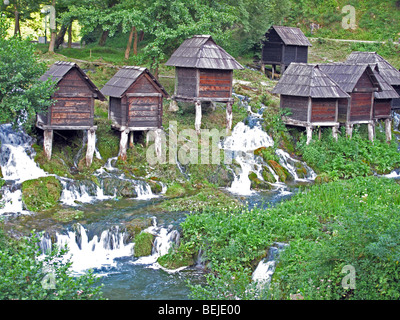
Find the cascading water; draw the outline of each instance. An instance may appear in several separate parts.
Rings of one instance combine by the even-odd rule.
[[[2,189],[2,206],[0,206],[0,214],[13,213],[28,213],[23,209],[22,198],[22,194],[20,186],[22,182],[28,180],[46,176],[48,174],[38,166],[33,159],[35,152],[31,146],[32,142],[32,138],[21,130],[15,130],[11,124],[0,125],[0,142],[1,146],[0,151],[0,167],[3,178],[6,182]]]
[[[277,262],[279,258],[279,254],[284,250],[287,245],[288,244],[276,242],[270,247],[268,252],[267,257],[260,261],[258,265],[254,271],[252,275],[252,279],[253,283],[255,283],[258,290],[262,290],[270,284],[273,275],[275,271]]]
[[[274,178],[276,183],[269,183],[281,192],[287,194],[286,185],[280,181],[279,177],[269,165],[254,155],[254,151],[260,148],[266,148],[274,146],[274,141],[261,127],[262,116],[263,112],[266,107],[262,106],[258,112],[253,112],[245,96],[235,95],[239,98],[241,106],[246,108],[249,115],[245,122],[240,122],[234,127],[230,136],[228,136],[222,144],[222,149],[231,154],[231,156],[240,166],[241,170],[238,174],[234,171],[234,180],[228,190],[233,193],[245,196],[255,194],[251,187],[251,181],[248,176],[252,172],[256,174],[258,179],[264,180],[261,173],[263,168],[267,168]],[[281,149],[276,149],[276,154],[280,159],[279,164],[283,166],[289,173],[295,181],[311,181],[315,179],[316,175],[312,169],[303,162],[292,158],[288,153]]]

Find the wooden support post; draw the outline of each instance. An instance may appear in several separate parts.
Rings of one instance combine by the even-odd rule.
[[[168,111],[175,112],[177,112],[179,109],[177,102],[178,101],[172,100],[170,102]]]
[[[321,125],[318,130],[318,139],[321,140],[322,134],[322,132]]]
[[[349,123],[346,123],[346,135],[350,138],[352,138],[353,124]]]
[[[201,103],[200,101],[196,101],[195,106],[196,115],[195,116],[195,129],[198,134],[200,133],[201,123],[202,114]]]
[[[338,133],[339,129],[338,126],[333,126],[332,129],[332,135],[335,140],[339,139],[338,138]]]
[[[52,159],[51,158],[52,152],[53,134],[53,130],[44,130],[44,153],[48,160]]]
[[[129,135],[129,147],[132,148],[134,147],[134,133],[132,130]]]
[[[272,71],[271,75],[271,79],[274,80],[275,76],[276,65],[272,65],[272,69],[271,73]]]
[[[386,138],[387,142],[390,142],[392,139],[392,131],[391,133],[392,127],[392,123],[391,119],[385,119],[385,128]]]
[[[155,151],[158,158],[161,159],[162,155],[162,129],[158,129],[156,130],[155,131]]]
[[[88,130],[87,137],[87,147],[86,160],[86,164],[89,168],[91,166],[93,159],[93,154],[94,156],[96,137],[95,132],[96,131],[92,128]]]
[[[263,63],[261,63],[261,67],[260,70],[264,75],[265,73],[265,64]]]
[[[120,145],[119,156],[121,160],[126,161],[127,157],[127,149],[128,143],[129,129],[125,129],[121,131],[121,136]]]
[[[228,102],[226,108],[226,130],[227,134],[229,134],[232,128],[232,102]]]
[[[313,132],[312,126],[307,126],[306,129],[307,139],[306,143],[308,146],[311,141],[312,139],[312,130]]]
[[[374,140],[374,123],[368,123],[368,136],[369,140],[373,142]]]

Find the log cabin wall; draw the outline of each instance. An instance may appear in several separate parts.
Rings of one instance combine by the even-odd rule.
[[[293,96],[281,95],[281,108],[288,109],[291,114],[287,117],[289,118],[297,121],[301,121],[305,122],[309,119],[307,119],[308,111],[308,102],[309,98],[307,97],[301,97]]]
[[[392,100],[392,109],[400,109],[400,99],[398,98]],[[394,86],[393,84],[393,87],[400,96],[400,86]]]
[[[278,64],[282,63],[283,59],[282,60],[283,52],[283,44],[282,40],[274,29],[270,29],[270,30],[266,35],[267,39],[264,43],[262,50],[262,61],[267,64],[271,63]]]
[[[198,88],[198,84],[197,75],[198,70],[194,68],[188,68],[176,67],[176,74],[175,91],[175,95],[179,96],[188,97],[197,97]]]
[[[122,124],[123,116],[122,117],[121,106],[121,98],[110,97],[109,103],[109,107],[108,118],[114,122]]]
[[[314,98],[312,99],[311,122],[335,122],[336,120],[336,115],[337,99]]]
[[[93,126],[93,121],[94,97],[93,92],[85,80],[75,67],[73,68],[63,77],[58,84],[58,89],[54,95],[54,99],[58,101],[52,106],[48,115],[50,125],[65,126]]]
[[[348,110],[349,106],[349,99],[338,99],[338,122],[342,124],[346,123],[347,119]]]
[[[391,117],[391,113],[392,107],[391,105],[392,99],[375,99],[374,106],[374,119],[386,119]]]
[[[232,70],[226,70],[204,69],[199,70],[199,97],[220,98],[231,98],[232,92],[232,82],[233,74]]]
[[[365,121],[372,120],[373,114],[370,110],[373,110],[374,100],[374,95],[375,87],[372,82],[370,78],[366,72],[364,72],[358,81],[355,87],[351,96],[350,121]]]

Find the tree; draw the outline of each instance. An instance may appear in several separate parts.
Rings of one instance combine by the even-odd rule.
[[[14,18],[15,23],[14,24],[14,35],[21,35],[20,28],[20,22],[30,18],[30,13],[39,11],[40,7],[41,1],[31,0],[9,0],[9,5],[4,5],[4,1],[1,1],[1,12],[4,12],[8,18]]]
[[[7,28],[4,18],[0,17],[0,110],[2,110],[0,117],[0,123],[24,123],[28,120],[34,118],[36,114],[48,108],[52,103],[50,98],[54,91],[54,84],[50,81],[43,82],[39,80],[40,76],[46,71],[46,64],[39,62],[35,54],[35,47],[27,40],[23,40],[19,37],[15,36],[10,39],[5,39],[5,35]]]

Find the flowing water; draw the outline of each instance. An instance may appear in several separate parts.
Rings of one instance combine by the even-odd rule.
[[[157,258],[167,253],[171,246],[178,245],[180,240],[180,223],[184,221],[186,213],[162,214],[153,209],[153,204],[163,201],[162,194],[166,190],[163,184],[161,196],[153,194],[148,183],[140,178],[128,178],[114,166],[117,158],[111,158],[95,173],[98,183],[91,181],[81,181],[57,176],[63,187],[60,201],[64,208],[69,208],[82,214],[78,223],[59,223],[44,214],[36,214],[25,210],[21,196],[21,183],[26,180],[47,176],[46,172],[39,168],[33,159],[34,151],[31,147],[32,139],[20,130],[16,132],[8,125],[1,125],[0,130],[1,153],[0,162],[2,174],[6,183],[1,189],[3,205],[0,209],[0,215],[14,217],[14,225],[22,224],[27,228],[46,231],[41,241],[43,255],[55,245],[70,248],[67,257],[72,261],[72,272],[78,275],[92,268],[104,284],[103,291],[106,298],[113,299],[187,299],[189,292],[186,282],[189,278],[192,283],[202,283],[204,279],[204,271],[200,262],[194,266],[172,270],[165,269],[157,263]],[[254,114],[243,99],[250,115],[245,122],[239,122],[221,145],[225,152],[229,152],[237,164],[232,185],[225,190],[242,201],[246,201],[249,207],[265,205],[269,206],[293,195],[296,189],[280,181],[278,176],[268,164],[264,163],[260,156],[255,156],[254,151],[259,148],[274,146],[274,141],[260,126],[262,111]],[[129,234],[127,226],[138,222],[148,221],[148,225],[142,226],[142,231],[154,235],[153,252],[148,256],[138,258],[134,257],[135,245]],[[280,160],[280,164],[292,175],[294,181],[311,182],[315,177],[315,173],[305,164],[293,158],[285,151],[277,149],[276,154]],[[261,171],[267,167],[276,180],[271,183],[273,189],[265,192],[252,190],[249,175],[253,171],[260,180],[264,180]],[[261,261],[254,274],[254,281],[268,282],[272,272],[275,256],[268,255],[267,260]],[[297,167],[303,167],[303,176],[299,177]],[[123,188],[126,194],[119,194]],[[78,161],[80,154],[74,159]],[[24,215],[24,220],[18,217]]]

